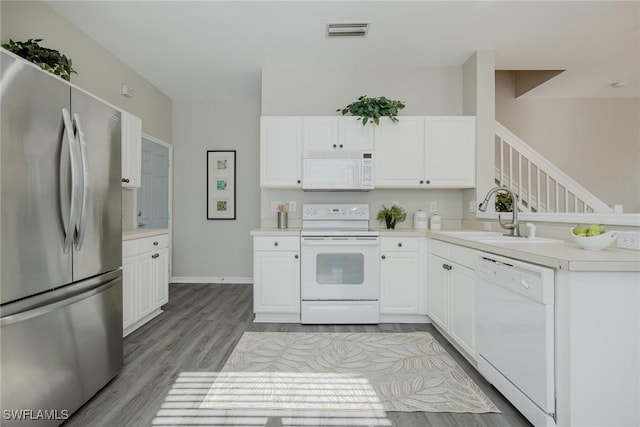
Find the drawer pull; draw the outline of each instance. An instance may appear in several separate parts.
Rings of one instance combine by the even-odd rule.
[[[158,244],[158,241],[154,241],[153,244],[154,246],[158,246],[159,242]]]
[[[293,257],[296,259],[300,258],[299,257],[299,255],[297,254]]]
[[[387,256],[383,255],[381,257],[383,260],[387,258],[385,257]]]
[[[274,242],[274,246],[278,246],[278,242],[276,242],[278,241]]]
[[[402,243],[400,241],[397,245],[398,247],[402,247]]]
[[[159,254],[157,253],[153,255],[152,254],[152,259],[155,259],[159,257]]]

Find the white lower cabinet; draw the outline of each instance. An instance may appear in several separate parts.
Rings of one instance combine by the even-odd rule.
[[[475,330],[474,281],[474,273],[475,251],[470,249],[434,240],[429,240],[428,269],[428,314],[431,319],[451,342],[463,350],[471,359],[476,360]]]
[[[300,236],[255,236],[254,241],[254,310],[256,322],[300,322]]]
[[[382,236],[381,241],[380,284],[380,322],[426,322],[427,307],[426,298],[426,282],[420,261],[424,258],[426,242],[424,238],[412,237],[388,237]]]
[[[123,243],[123,336],[126,336],[162,312],[161,305],[168,303],[168,284],[169,280],[168,273],[168,234],[125,241]]]

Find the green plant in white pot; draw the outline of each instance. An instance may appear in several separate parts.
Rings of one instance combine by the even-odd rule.
[[[398,112],[406,106],[403,102],[389,99],[385,97],[373,98],[363,95],[358,98],[358,100],[341,109],[335,110],[345,115],[358,116],[358,120],[362,120],[362,124],[372,123],[379,124],[380,117],[388,117],[394,122],[398,121],[397,116]]]
[[[406,211],[401,207],[393,204],[390,208],[386,208],[383,204],[381,209],[378,213],[376,219],[381,222],[385,222],[388,229],[394,229],[396,224],[405,221],[407,216]]]

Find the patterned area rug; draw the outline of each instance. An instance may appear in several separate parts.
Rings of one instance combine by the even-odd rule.
[[[429,333],[282,333],[245,332],[201,404],[200,408],[226,409],[382,410],[387,411],[467,412],[472,413],[501,412]]]

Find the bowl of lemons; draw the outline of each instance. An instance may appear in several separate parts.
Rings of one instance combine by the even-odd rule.
[[[583,249],[590,250],[602,250],[610,246],[616,241],[617,235],[617,231],[613,231],[607,232],[604,226],[600,224],[580,225],[570,228],[571,236],[574,242],[581,246]]]

